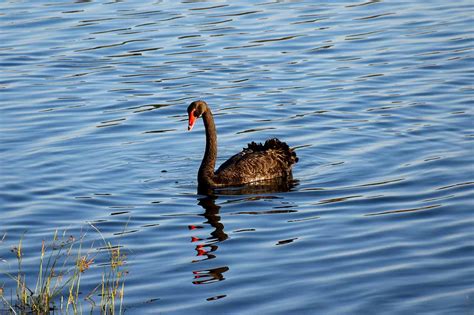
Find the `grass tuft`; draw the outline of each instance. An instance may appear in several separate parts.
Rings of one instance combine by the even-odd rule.
[[[83,250],[84,234],[77,240],[72,236],[66,236],[66,230],[61,234],[56,231],[51,242],[42,241],[39,255],[38,272],[35,280],[34,288],[29,286],[30,282],[23,269],[23,259],[24,255],[23,244],[24,234],[16,245],[11,250],[17,262],[17,269],[14,273],[3,272],[14,283],[9,301],[5,296],[5,284],[0,284],[0,314],[48,314],[52,312],[64,314],[83,314],[82,301],[86,299],[90,304],[90,313],[98,306],[100,314],[122,314],[125,283],[125,277],[128,272],[124,268],[126,256],[118,245],[114,245],[106,240],[102,234],[95,226],[91,225],[94,230],[98,232],[104,244],[99,251],[91,246],[87,251]],[[81,280],[84,274],[88,272],[93,268],[102,268],[100,279],[94,289],[84,297],[81,291]],[[1,245],[5,235],[0,241]],[[102,260],[101,264],[95,263]]]

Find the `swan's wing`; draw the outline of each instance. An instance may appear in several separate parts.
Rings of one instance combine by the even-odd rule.
[[[266,141],[264,145],[253,142],[248,145],[243,151],[233,156],[221,165],[216,172],[219,181],[224,184],[238,184],[270,179],[278,177],[291,176],[291,166],[298,161],[295,152],[289,148],[287,144],[276,139],[271,139]]]
[[[236,165],[238,161],[242,159],[243,157],[249,153],[251,153],[247,150],[245,149],[237,154],[236,154],[231,157],[220,166],[216,172],[216,174],[218,174],[222,172],[224,170],[229,168],[230,166],[235,165]]]
[[[220,166],[216,173],[222,172],[225,169],[238,164],[246,164],[255,165],[264,164],[270,167],[276,162],[280,166],[285,165],[290,168],[292,164],[296,163],[298,159],[295,152],[286,143],[282,142],[275,138],[266,141],[263,145],[260,143],[258,144],[254,142],[248,144],[247,148],[243,148],[243,150],[230,158]]]
[[[289,176],[291,173],[291,167],[281,158],[284,157],[274,150],[266,150],[268,151],[246,152],[242,152],[233,156],[220,167],[219,168],[216,173],[217,177],[224,183],[245,183],[270,179],[278,177]]]
[[[236,168],[244,166],[250,160],[254,160],[257,152],[262,152],[266,150],[264,146],[260,142],[260,144],[253,142],[249,143],[247,147],[242,149],[242,151],[236,154],[231,157],[220,166],[216,172],[216,174],[222,173],[226,169],[228,173],[232,167],[232,170],[237,171]]]

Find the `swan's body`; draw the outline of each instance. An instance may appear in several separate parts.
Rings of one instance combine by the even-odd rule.
[[[206,146],[205,153],[198,172],[198,182],[199,188],[214,188],[230,186],[236,186],[260,181],[276,179],[282,180],[291,180],[292,176],[292,165],[298,161],[296,154],[286,143],[282,142],[275,138],[267,140],[263,145],[252,142],[241,152],[233,156],[225,162],[214,172],[217,155],[217,139],[216,130],[212,113],[208,105],[203,101],[197,101],[190,104],[188,108],[189,121],[188,130],[191,130],[195,122],[196,118],[202,117],[206,132]]]

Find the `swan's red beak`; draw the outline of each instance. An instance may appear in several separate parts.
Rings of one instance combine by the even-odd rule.
[[[194,125],[196,118],[194,115],[194,111],[196,110],[192,110],[189,114],[188,123],[188,131],[191,131]]]

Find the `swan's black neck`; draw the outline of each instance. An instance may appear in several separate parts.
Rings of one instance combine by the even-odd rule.
[[[206,134],[206,146],[204,156],[199,169],[198,176],[198,182],[199,186],[210,187],[215,186],[215,176],[214,172],[217,154],[217,140],[216,129],[214,121],[213,116],[209,108],[203,113],[202,118],[204,123]]]

